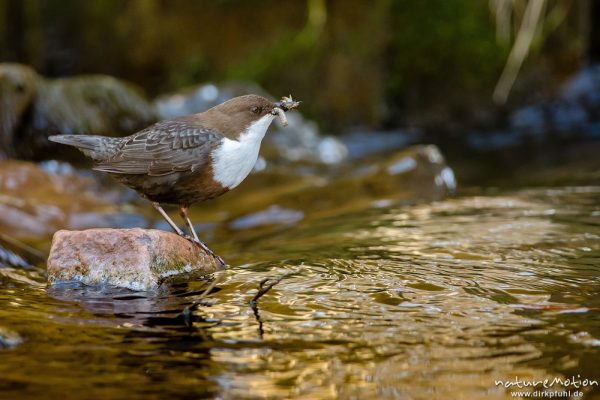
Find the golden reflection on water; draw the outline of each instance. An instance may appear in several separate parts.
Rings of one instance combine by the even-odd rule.
[[[565,235],[568,225],[554,219],[558,212],[537,199],[506,197],[476,197],[455,199],[397,210],[391,208],[373,220],[343,234],[344,239],[354,245],[345,258],[330,258],[321,263],[304,262],[301,266],[292,264],[273,268],[247,266],[242,270],[229,271],[231,281],[240,282],[235,291],[219,291],[217,304],[211,308],[211,315],[218,318],[220,304],[240,304],[240,314],[250,315],[244,310],[246,295],[264,274],[277,275],[292,271],[301,271],[283,281],[260,301],[260,313],[264,322],[262,339],[269,347],[269,351],[252,351],[253,361],[262,363],[258,371],[275,369],[279,372],[254,379],[232,373],[227,378],[239,396],[246,392],[270,394],[285,397],[359,398],[392,397],[425,398],[473,398],[506,398],[506,389],[494,385],[494,380],[554,378],[558,372],[531,366],[527,362],[543,357],[543,351],[530,336],[565,335],[565,330],[517,311],[531,306],[542,307],[553,304],[552,295],[569,283],[569,277],[579,273],[568,264],[584,244],[597,252],[600,244],[589,240],[589,234]],[[237,341],[252,338],[252,330],[226,325],[215,329],[214,334]],[[220,351],[218,361],[251,364],[236,351]],[[285,379],[286,374],[303,377],[302,383]],[[377,256],[362,260],[356,257],[369,253]],[[281,378],[289,388],[275,387]],[[272,343],[282,345],[285,349],[273,350]],[[330,392],[319,391],[322,387],[333,388]],[[360,243],[372,243],[361,248]]]
[[[461,197],[433,203],[370,209],[341,216],[308,217],[296,227],[272,232],[255,230],[260,239],[245,244],[229,232],[231,251],[240,254],[213,293],[193,311],[189,329],[182,321],[181,310],[198,296],[204,286],[199,282],[163,295],[115,300],[124,294],[61,292],[32,291],[27,280],[43,281],[42,273],[16,278],[3,274],[15,287],[0,286],[0,318],[24,334],[26,342],[4,354],[0,382],[15,394],[17,389],[1,382],[22,382],[35,394],[44,386],[34,378],[50,359],[53,367],[45,370],[45,379],[58,385],[46,392],[53,395],[74,385],[73,378],[88,385],[91,394],[117,398],[123,382],[132,382],[130,398],[141,398],[150,393],[161,393],[167,397],[271,398],[328,399],[347,398],[484,399],[510,397],[510,393],[493,382],[516,378],[540,380],[577,373],[598,380],[597,362],[600,358],[599,282],[600,236],[600,188],[530,189],[505,195]],[[286,276],[259,301],[258,318],[248,305],[262,278]],[[78,372],[73,372],[74,365],[83,364]],[[24,370],[13,368],[23,362]],[[32,321],[52,321],[43,325]]]

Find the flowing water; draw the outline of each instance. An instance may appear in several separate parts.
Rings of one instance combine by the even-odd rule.
[[[406,398],[439,399],[510,398],[510,391],[495,381],[538,380],[570,377],[600,380],[600,186],[582,186],[470,192],[433,203],[396,205],[380,202],[362,210],[307,218],[295,224],[222,234],[211,239],[233,267],[217,276],[218,282],[208,295],[202,296],[208,285],[200,281],[172,287],[155,294],[112,291],[68,286],[45,289],[44,269],[0,269],[0,326],[20,334],[21,344],[0,351],[0,398],[89,399],[255,398],[344,399]],[[282,279],[251,308],[249,304],[264,278]],[[587,398],[600,397],[598,385],[581,388]]]

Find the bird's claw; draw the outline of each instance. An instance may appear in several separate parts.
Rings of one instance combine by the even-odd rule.
[[[225,266],[226,264],[224,260],[219,256],[214,253],[208,246],[201,241],[187,234],[183,236],[183,237],[198,246],[221,264],[221,266]]]

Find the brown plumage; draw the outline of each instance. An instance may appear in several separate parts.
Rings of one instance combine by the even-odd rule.
[[[110,173],[114,178],[137,191],[146,198],[154,202],[172,204],[189,204],[213,198],[225,193],[227,189],[212,179],[212,168],[210,154],[225,136],[218,131],[209,129],[193,116],[186,116],[160,122],[128,138],[113,155],[106,159],[98,161],[93,169]]]
[[[106,172],[122,183],[136,190],[139,194],[153,202],[154,206],[179,235],[185,235],[161,208],[160,203],[177,204],[181,206],[181,214],[193,235],[191,239],[213,254],[198,238],[187,215],[187,210],[190,204],[219,196],[236,186],[250,171],[247,165],[256,161],[259,145],[266,130],[275,115],[286,116],[282,113],[299,105],[290,98],[274,103],[263,97],[255,95],[248,95],[234,98],[202,113],[179,117],[159,122],[128,137],[119,138],[85,135],[62,135],[49,137],[52,141],[77,147],[95,162],[94,169]],[[236,156],[235,152],[249,156],[245,157]]]

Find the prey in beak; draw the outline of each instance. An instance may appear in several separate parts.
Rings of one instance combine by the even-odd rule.
[[[283,126],[287,126],[288,122],[286,117],[285,112],[296,108],[300,105],[300,101],[294,101],[291,95],[287,97],[285,95],[280,101],[275,103],[275,106],[271,112],[273,115],[277,115],[280,119],[283,125]]]

